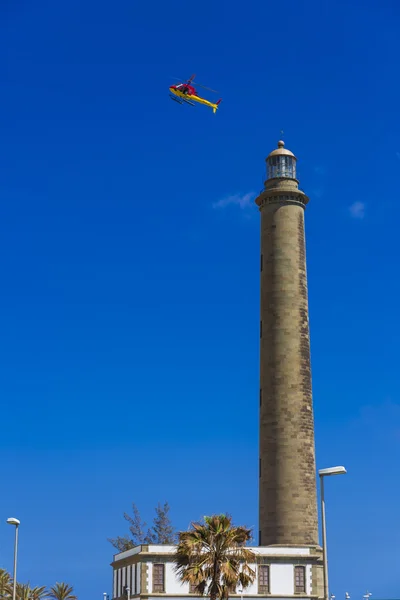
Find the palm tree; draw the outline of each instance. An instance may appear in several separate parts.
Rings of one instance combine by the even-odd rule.
[[[47,590],[45,586],[35,586],[37,587],[31,589],[30,592],[30,600],[43,600],[47,599],[48,595],[48,594]]]
[[[211,600],[227,600],[230,593],[234,593],[239,583],[244,589],[254,581],[256,575],[249,563],[256,563],[256,557],[253,551],[244,546],[251,538],[251,531],[243,526],[234,526],[230,515],[214,515],[209,517],[204,517],[204,523],[192,523],[192,529],[179,533],[177,550],[174,557],[176,573],[181,582],[190,583],[198,595],[208,595]]]
[[[12,581],[11,577],[7,571],[3,569],[0,569],[0,600],[4,600],[9,598],[12,594]]]
[[[17,600],[30,600],[31,596],[31,591],[32,591],[29,585],[29,582],[28,584],[24,584],[16,582],[16,596]]]
[[[77,596],[73,594],[73,587],[66,583],[59,583],[57,582],[54,586],[50,588],[49,598],[53,600],[77,600]]]

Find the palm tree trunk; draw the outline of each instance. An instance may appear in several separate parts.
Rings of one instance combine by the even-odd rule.
[[[215,585],[213,585],[213,590],[214,590],[215,590],[217,586],[220,582],[220,571],[217,559],[215,558],[213,567],[213,571],[214,577],[213,577]],[[218,594],[214,591],[212,592],[210,595],[210,600],[217,600],[218,596]]]

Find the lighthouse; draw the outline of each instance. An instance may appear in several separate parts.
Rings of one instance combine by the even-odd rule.
[[[318,529],[313,408],[312,397],[308,301],[304,215],[309,199],[299,188],[299,182],[296,177],[296,156],[279,140],[278,147],[266,157],[267,176],[263,190],[256,199],[261,218],[260,297],[260,351],[259,488],[259,545],[273,545],[305,546],[318,544]]]

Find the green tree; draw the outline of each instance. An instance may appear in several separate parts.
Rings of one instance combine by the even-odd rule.
[[[199,596],[207,595],[212,600],[228,600],[229,594],[235,593],[239,584],[244,588],[248,587],[255,579],[255,571],[250,567],[250,563],[256,563],[256,557],[253,551],[246,547],[252,536],[250,530],[243,526],[234,526],[230,515],[214,515],[209,517],[204,517],[204,523],[192,523],[192,528],[178,534],[178,546],[174,557],[176,573],[181,582],[192,584]]]
[[[11,577],[7,571],[3,569],[0,569],[0,600],[5,600],[9,598],[12,594],[12,581]]]
[[[152,533],[153,533],[155,539],[154,543],[167,545],[170,544],[174,544],[176,540],[176,536],[174,528],[172,525],[169,515],[170,506],[166,501],[162,507],[159,503],[155,510],[156,510],[156,515],[153,521]]]
[[[141,544],[173,544],[175,540],[174,529],[172,525],[168,514],[170,509],[167,501],[162,507],[159,503],[156,509],[156,515],[153,521],[153,527],[147,528],[147,523],[142,521],[139,511],[136,505],[132,502],[132,516],[124,512],[124,518],[129,524],[129,534],[123,537],[119,536],[116,538],[108,538],[108,540],[120,553]]]
[[[73,587],[66,583],[57,583],[49,589],[49,597],[53,600],[77,600],[77,596],[73,592]]]

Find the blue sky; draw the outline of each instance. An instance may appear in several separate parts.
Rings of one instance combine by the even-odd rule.
[[[125,533],[124,513],[134,500],[149,521],[158,501],[169,500],[173,521],[179,529],[207,513],[225,511],[257,530],[259,218],[252,200],[263,184],[265,156],[274,148],[283,128],[287,146],[298,155],[301,186],[310,196],[306,220],[317,467],[345,464],[349,475],[327,482],[327,512],[331,591],[339,598],[348,590],[354,599],[370,588],[376,598],[394,597],[399,589],[398,567],[400,423],[400,381],[398,372],[399,216],[400,132],[398,109],[400,101],[398,32],[400,9],[395,0],[272,2],[256,0],[237,5],[216,0],[153,2],[86,0],[53,1],[3,0],[0,7],[0,176],[1,330],[0,363],[2,490],[0,497],[0,566],[12,568],[13,531],[4,522],[9,515],[21,518],[19,576],[37,586],[67,579],[82,598],[101,598],[104,591],[111,592],[112,549],[105,538]],[[200,83],[219,90],[223,99],[218,115],[203,107],[181,107],[167,98],[171,77],[187,77],[194,71]]]

